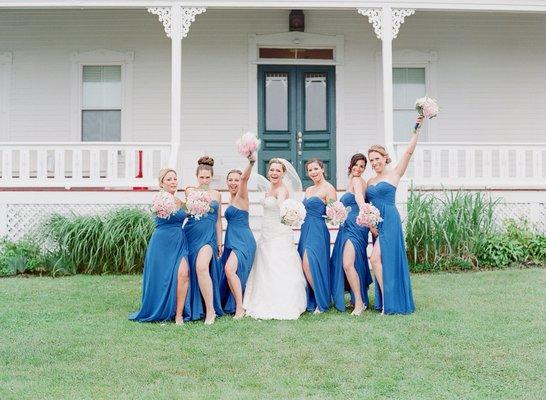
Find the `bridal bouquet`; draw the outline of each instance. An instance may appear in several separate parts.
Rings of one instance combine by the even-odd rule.
[[[212,211],[211,202],[212,204],[212,199],[210,195],[207,191],[199,190],[192,190],[187,196],[186,200],[185,207],[188,213],[194,218],[198,220],[206,214]]]
[[[383,221],[380,215],[380,211],[374,206],[370,203],[365,203],[363,207],[361,208],[358,216],[357,217],[356,222],[359,226],[371,228],[373,227],[377,227],[378,223]]]
[[[280,212],[281,222],[285,225],[293,227],[300,227],[303,223],[305,219],[306,215],[306,211],[304,205],[300,202],[296,200],[292,199],[285,199],[280,208]]]
[[[352,207],[345,207],[341,201],[332,201],[327,204],[326,209],[326,215],[324,216],[329,224],[333,226],[338,226],[342,225],[345,221]]]
[[[168,192],[161,189],[154,197],[153,202],[150,210],[160,218],[167,219],[175,212],[177,208],[174,196]]]
[[[260,141],[255,134],[251,132],[247,132],[238,139],[236,143],[238,151],[241,155],[247,158],[249,157],[258,150],[260,145]]]

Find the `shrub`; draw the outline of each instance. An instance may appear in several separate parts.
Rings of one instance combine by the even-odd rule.
[[[503,268],[515,263],[522,263],[526,258],[526,253],[524,245],[517,240],[506,234],[490,234],[480,238],[477,242],[475,249],[478,262],[480,266],[499,268]]]
[[[74,273],[99,274],[110,273],[137,273],[142,272],[145,253],[147,244],[154,229],[154,223],[150,215],[142,210],[131,208],[126,208],[114,211],[102,216],[68,216],[54,215],[45,223],[45,232],[47,237],[52,243],[58,254],[57,268],[64,264],[64,270]]]
[[[0,239],[0,276],[13,276],[19,274],[37,274],[41,275],[50,273],[51,269],[51,260],[45,255],[37,241],[27,237],[17,241],[12,241],[6,238]]]
[[[496,202],[489,199],[484,194],[478,193],[457,192],[445,193],[443,198],[420,193],[412,190],[408,201],[408,216],[406,224],[406,242],[411,271],[467,270],[477,265],[474,249],[476,239],[491,232],[493,228],[493,213]]]

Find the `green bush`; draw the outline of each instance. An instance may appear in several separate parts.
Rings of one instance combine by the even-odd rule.
[[[474,250],[476,239],[491,232],[493,228],[493,213],[496,202],[489,199],[483,194],[479,193],[474,194],[465,192],[445,192],[443,198],[417,192],[412,190],[407,204],[408,216],[406,223],[406,242],[410,267],[413,272],[464,270],[474,268],[477,264]]]
[[[111,212],[102,216],[68,216],[54,215],[45,223],[45,230],[46,236],[56,249],[58,256],[57,266],[63,265],[63,268],[71,273],[98,274],[111,273],[137,273],[142,272],[146,247],[154,228],[154,223],[149,213],[133,208],[126,208]]]
[[[546,264],[546,236],[540,235],[535,235],[529,240],[527,249],[529,255],[533,261],[538,262],[542,264]]]
[[[526,258],[526,253],[524,245],[516,239],[506,234],[490,234],[480,238],[479,239],[476,246],[476,254],[479,266],[498,268],[506,267],[516,263],[522,263]]]
[[[34,240],[30,238],[24,238],[17,241],[12,241],[5,238],[0,239],[0,276],[13,276],[19,274],[39,274],[37,275],[49,274],[52,266],[51,261],[46,255],[39,244]]]

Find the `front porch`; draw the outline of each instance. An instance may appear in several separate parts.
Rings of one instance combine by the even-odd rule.
[[[30,1],[18,3],[0,3],[0,190],[10,197],[0,207],[6,216],[8,204],[18,204],[22,188],[39,205],[38,191],[51,190],[51,204],[97,204],[106,198],[115,205],[132,203],[126,199],[136,195],[144,205],[151,194],[131,192],[133,188],[157,190],[156,174],[167,164],[179,170],[183,187],[194,183],[195,160],[205,153],[215,158],[216,188],[223,189],[225,172],[243,163],[233,144],[243,131],[260,132],[257,72],[261,66],[327,66],[335,71],[335,127],[330,146],[338,191],[343,192],[347,182],[346,165],[351,155],[376,143],[386,144],[394,160],[403,152],[414,113],[411,102],[424,93],[439,99],[441,116],[428,122],[398,195],[402,210],[407,198],[407,189],[438,191],[443,189],[484,190],[507,199],[511,216],[529,214],[541,221],[546,194],[546,116],[542,111],[546,93],[541,83],[546,45],[546,7],[531,2],[524,7],[514,2],[481,1],[470,4],[452,0],[438,5],[417,1],[398,9],[396,2],[260,2],[240,1],[221,6],[216,2],[203,1],[198,7],[181,2],[142,2],[130,5],[112,0],[99,5],[81,1],[77,10],[67,4]],[[84,92],[84,67],[119,68],[104,92]],[[305,132],[287,129],[287,149],[295,155],[292,162],[303,164],[316,145]],[[84,133],[84,113],[118,112],[114,135],[109,124],[103,136]],[[289,12],[297,6],[305,13],[305,32],[288,31]],[[271,58],[277,49],[304,51],[315,48],[318,58]],[[78,189],[87,189],[86,195],[71,193]],[[85,141],[99,137],[115,141]],[[260,49],[270,49],[268,56],[261,55]],[[301,158],[297,153],[299,144],[303,149]],[[533,204],[532,211],[520,204]]]

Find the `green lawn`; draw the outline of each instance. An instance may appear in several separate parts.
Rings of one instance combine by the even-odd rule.
[[[138,308],[140,297],[140,276],[78,276],[63,278],[20,278],[0,279],[0,399],[140,399],[234,398],[485,399],[545,399],[545,337],[546,269],[512,269],[490,272],[420,275],[413,276],[417,312],[410,316],[384,316],[368,311],[359,318],[333,311],[320,315],[306,315],[298,321],[235,321],[230,317],[222,317],[211,327],[196,322],[178,328],[172,324],[140,324],[127,321],[128,313]]]

